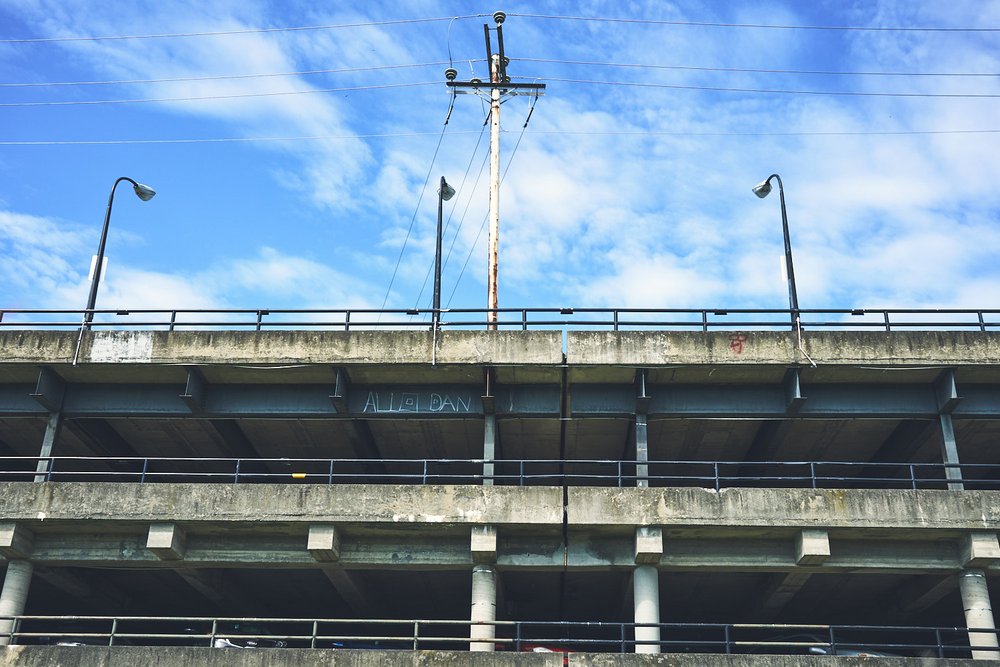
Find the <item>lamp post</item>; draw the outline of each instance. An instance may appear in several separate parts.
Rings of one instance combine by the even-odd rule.
[[[768,195],[772,189],[770,182],[773,178],[778,182],[782,221],[785,255],[785,262],[787,278],[792,328],[796,330],[800,325],[800,319],[793,265],[792,254],[783,187],[779,174],[773,174],[752,189],[754,194],[762,199]]]
[[[110,193],[99,244],[98,252],[86,308],[84,323],[84,327],[88,329],[94,317],[94,312],[101,274],[106,242],[115,190],[118,184],[123,180],[130,182],[136,195],[143,201],[149,201],[156,193],[153,189],[130,178],[122,176],[115,181]]]
[[[456,193],[455,189],[448,184],[443,175],[440,180],[438,213],[437,219],[435,261],[434,268],[433,315],[433,326],[435,331],[439,328],[441,289],[442,236],[443,202],[451,199]]]

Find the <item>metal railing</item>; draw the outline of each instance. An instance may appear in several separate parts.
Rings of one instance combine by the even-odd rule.
[[[94,329],[227,330],[303,329],[359,330],[382,329],[429,329],[436,313],[442,329],[481,329],[487,326],[490,314],[496,314],[496,328],[521,330],[563,328],[586,330],[680,330],[707,331],[783,330],[791,328],[792,312],[784,309],[732,309],[564,308],[442,309],[403,309],[387,310],[365,309],[115,309],[76,310],[70,309],[0,309],[0,329],[76,329],[81,327],[87,314],[93,313],[94,321],[87,326]],[[930,329],[987,331],[1000,329],[1000,309],[800,309],[801,327],[810,330],[898,330]]]
[[[0,617],[0,624],[11,629],[4,633],[9,643],[21,645],[124,645],[213,647],[402,650],[467,650],[470,644],[485,641],[499,651],[534,651],[540,648],[555,652],[632,653],[640,645],[654,644],[664,653],[867,655],[968,658],[974,651],[993,652],[988,643],[997,640],[997,631],[957,627],[832,625],[811,624],[697,623],[642,624],[611,622],[521,621],[471,622],[467,620],[413,619],[240,618],[129,616],[21,616]],[[660,635],[658,640],[635,639],[636,630],[656,627]],[[485,639],[471,629],[491,625],[495,638]]]
[[[251,458],[167,457],[51,457],[0,457],[0,479],[8,481],[66,481],[160,483],[211,483],[412,484],[416,485],[437,484],[479,485],[488,482],[499,485],[598,486],[631,487],[642,481],[653,487],[680,486],[720,489],[734,487],[945,489],[960,482],[968,489],[1000,489],[1000,464],[886,463],[840,461],[692,461],[688,460],[482,459]]]

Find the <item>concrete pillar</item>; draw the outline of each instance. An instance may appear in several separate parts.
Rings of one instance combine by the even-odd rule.
[[[648,479],[649,467],[646,463],[648,460],[648,440],[647,415],[642,412],[637,412],[635,416],[635,427],[636,461],[637,459],[636,474],[637,478],[636,487],[648,487],[649,483]]]
[[[634,587],[634,618],[637,625],[635,629],[635,636],[636,642],[635,653],[644,654],[657,654],[661,652],[658,642],[660,638],[660,627],[638,627],[638,624],[658,624],[660,619],[659,610],[659,596],[658,571],[656,567],[648,565],[635,567],[633,579]]]
[[[959,582],[967,628],[972,629],[981,629],[992,631],[996,628],[984,570],[968,569],[961,572],[959,576]],[[984,647],[994,650],[972,650],[972,657],[976,660],[1000,660],[1000,651],[996,650],[998,646],[998,640],[995,632],[969,632],[969,643],[973,648]]]
[[[10,635],[15,629],[15,621],[11,619],[4,619],[3,616],[18,616],[23,614],[25,606],[33,569],[32,565],[28,560],[15,559],[8,562],[7,569],[0,597],[0,646],[7,646],[10,642]]]
[[[939,418],[943,438],[942,453],[943,462],[951,466],[956,466],[960,463],[952,417],[950,413],[940,413]],[[946,477],[949,481],[948,490],[963,490],[962,474],[959,467],[946,467]]]
[[[51,412],[47,423],[39,456],[41,458],[52,456],[53,449],[58,440],[62,425],[62,415],[60,411]],[[40,460],[36,466],[36,474],[34,478],[34,482],[44,482],[50,469],[50,462],[47,460]]]
[[[486,641],[476,641],[470,642],[470,651],[493,652],[495,648],[496,629],[492,623],[496,620],[496,574],[495,567],[491,565],[478,565],[473,568],[472,575],[471,634],[471,638]]]
[[[496,417],[494,413],[489,413],[484,416],[484,440],[483,457],[484,461],[483,468],[483,486],[492,486],[494,483],[494,461],[496,454]]]

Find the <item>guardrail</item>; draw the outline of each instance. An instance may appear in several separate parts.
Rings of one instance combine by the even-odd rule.
[[[98,329],[139,329],[184,330],[229,329],[235,330],[296,329],[366,330],[373,329],[429,329],[435,314],[440,314],[439,327],[445,329],[481,329],[490,325],[489,316],[496,315],[496,328],[528,330],[557,328],[611,330],[779,330],[792,328],[793,311],[781,309],[724,309],[582,308],[550,308],[448,309],[437,311],[430,309],[119,309],[74,310],[70,309],[0,309],[0,329],[74,329],[84,327]],[[1000,329],[1000,309],[799,309],[800,326],[807,329],[892,330],[934,329],[986,331]],[[84,325],[84,317],[93,312],[94,322]]]
[[[609,622],[503,621],[472,623],[468,620],[404,619],[240,618],[127,616],[21,616],[0,617],[0,625],[11,629],[3,634],[11,645],[116,645],[275,648],[407,650],[467,650],[470,644],[485,642],[500,651],[525,651],[631,653],[639,646],[656,645],[661,652],[903,656],[968,658],[974,651],[982,657],[994,656],[997,631],[959,627],[689,623],[642,624]],[[635,639],[636,629],[659,629],[659,639]],[[484,626],[492,626],[493,638],[483,639]]]
[[[375,459],[353,458],[308,459],[271,458],[57,457],[0,457],[0,478],[9,481],[97,481],[147,483],[188,483],[437,484],[479,485],[488,482],[499,485],[600,486],[630,487],[642,482],[654,487],[683,486],[720,489],[734,487],[947,489],[960,482],[968,490],[1000,489],[1000,464],[891,463],[811,461],[735,461],[532,459]]]

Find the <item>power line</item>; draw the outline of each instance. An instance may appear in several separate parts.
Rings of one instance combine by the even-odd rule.
[[[872,97],[933,98],[972,99],[985,99],[1000,98],[1000,94],[988,93],[928,93],[841,91],[745,88],[737,87],[702,86],[671,84],[590,80],[547,77],[547,81],[594,85],[621,86],[717,92],[726,92],[774,94],[816,95]]]
[[[268,73],[233,75],[178,77],[151,79],[87,81],[35,82],[0,82],[0,87],[44,87],[145,84],[248,79],[347,73],[426,67],[445,65],[447,61],[436,62],[333,69],[321,69],[290,72]]]
[[[661,131],[652,130],[620,131],[533,130],[527,134],[538,135],[593,136],[664,136],[687,137],[798,137],[879,136],[952,135],[999,134],[1000,129],[947,129],[943,130],[800,131],[763,132]],[[402,132],[398,133],[384,133],[267,137],[195,138],[169,139],[102,140],[70,140],[32,141],[0,140],[0,146],[55,146],[193,144],[308,141],[350,140],[376,138],[401,138],[435,136],[438,132]],[[454,130],[452,134],[476,134],[476,130]]]
[[[76,106],[81,105],[126,104],[167,102],[200,101],[279,96],[343,92],[425,86],[430,85],[439,85],[441,81],[427,81],[423,82],[371,85],[332,88],[258,93],[243,93],[223,95],[129,99],[95,100],[51,101],[0,103],[0,107]]]
[[[482,222],[476,237],[470,248],[469,254],[468,254],[445,307],[450,307],[450,304],[455,294],[469,262],[481,236],[486,223],[489,217],[489,213],[487,213]],[[539,97],[535,96],[530,106],[517,140],[511,152],[508,162],[500,179],[501,184],[505,178],[524,135],[538,98]]]
[[[482,142],[486,127],[486,123],[483,123],[478,138],[463,176],[458,188],[458,192],[464,193],[464,187],[466,182],[476,155]],[[434,262],[432,261],[415,301],[415,308],[419,308],[419,303],[425,288],[434,268]],[[450,226],[454,212],[454,207],[452,207],[449,212],[448,218],[442,232],[442,237],[446,234]],[[474,192],[479,179],[478,176],[475,184],[470,192],[467,202],[472,200],[471,192]],[[461,223],[464,218],[464,214],[461,221],[460,219],[458,231],[456,231],[456,237],[461,228]]]
[[[627,18],[566,16],[518,13],[507,13],[508,17],[517,17],[538,19],[595,22],[601,22],[698,27],[763,29],[833,31],[906,32],[987,33],[1000,32],[1000,28],[930,27],[882,26],[852,26],[771,24],[707,22],[672,20],[637,19]]]
[[[446,116],[441,130],[440,135],[431,160],[424,184],[420,189],[420,193],[405,237],[384,297],[380,310],[384,310],[405,251],[406,245],[410,236],[428,183],[448,125],[455,102],[455,95],[452,95]]]
[[[1000,73],[940,72],[892,72],[858,71],[803,70],[785,69],[717,67],[619,63],[533,58],[511,58],[515,61],[574,65],[673,70],[690,71],[780,74],[811,75],[846,76],[919,77],[998,77]]]
[[[46,38],[0,38],[0,43],[46,43],[148,39],[181,38],[271,33],[322,30],[407,24],[424,23],[483,17],[487,14],[474,14],[454,17],[441,17],[414,19],[405,19],[337,24],[267,28],[251,28],[234,30],[132,35],[90,36],[52,37]]]

